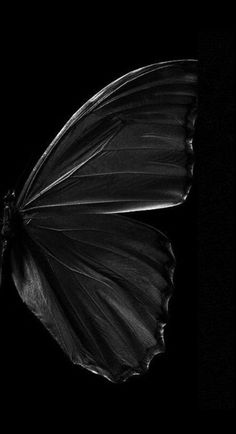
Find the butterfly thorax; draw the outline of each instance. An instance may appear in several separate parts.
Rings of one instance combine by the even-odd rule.
[[[13,236],[14,232],[13,228],[14,224],[13,223],[15,218],[14,218],[16,213],[15,200],[15,192],[11,190],[9,190],[7,194],[4,197],[4,203],[3,216],[1,234],[3,241],[8,241]]]
[[[13,190],[9,190],[7,194],[4,196],[3,207],[3,216],[0,222],[1,223],[0,228],[0,287],[2,280],[2,269],[5,261],[8,262],[8,255],[11,250],[13,240],[13,244],[14,243],[19,241],[19,234],[21,234],[22,222],[21,216],[18,209],[16,205],[15,193]]]

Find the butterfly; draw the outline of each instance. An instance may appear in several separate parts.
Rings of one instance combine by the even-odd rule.
[[[165,350],[164,330],[168,317],[168,303],[173,290],[173,278],[175,259],[170,242],[164,234],[152,227],[127,217],[124,213],[176,206],[182,203],[189,193],[193,171],[193,153],[192,144],[197,112],[197,60],[176,60],[149,65],[128,73],[110,84],[85,103],[69,120],[45,151],[29,175],[19,195],[15,197],[14,191],[9,191],[4,198],[4,205],[0,246],[1,250],[0,281],[6,252],[8,250],[13,281],[21,298],[52,335],[72,362],[81,366],[114,382],[124,381],[131,376],[146,372],[153,357]]]

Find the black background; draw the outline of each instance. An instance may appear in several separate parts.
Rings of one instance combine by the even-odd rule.
[[[150,224],[164,232],[172,241],[177,263],[175,278],[175,292],[170,304],[170,318],[166,333],[167,352],[153,359],[148,373],[140,377],[133,377],[125,383],[116,385],[77,366],[73,366],[38,320],[32,315],[21,301],[8,275],[9,269],[5,270],[0,296],[1,322],[1,392],[4,397],[5,408],[17,408],[31,405],[42,408],[68,405],[71,409],[76,406],[80,415],[87,413],[92,416],[95,409],[99,409],[101,415],[110,406],[119,420],[127,410],[136,418],[138,409],[145,414],[159,415],[164,410],[229,409],[234,407],[233,384],[233,268],[233,177],[234,155],[233,114],[233,60],[234,42],[232,32],[224,30],[193,30],[156,35],[146,39],[133,36],[116,38],[111,34],[103,40],[96,36],[85,42],[68,47],[63,38],[52,34],[50,39],[44,40],[41,33],[33,40],[30,35],[16,34],[11,41],[7,39],[3,67],[4,113],[1,147],[0,176],[1,198],[9,187],[17,185],[19,189],[33,164],[71,115],[92,95],[113,80],[131,70],[155,62],[183,58],[198,58],[200,62],[200,107],[194,146],[196,154],[195,174],[192,190],[186,203],[179,207],[142,213],[135,213],[133,217]]]

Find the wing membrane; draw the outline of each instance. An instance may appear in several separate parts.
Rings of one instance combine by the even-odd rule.
[[[25,250],[22,267],[15,247],[12,260],[13,276],[20,295],[30,308],[39,318],[56,339],[73,362],[81,365],[114,381],[124,380],[131,375],[144,372],[154,355],[164,350],[163,329],[167,319],[167,308],[172,286],[172,279],[174,260],[169,241],[161,233],[150,227],[122,217],[105,215],[78,215],[74,208],[67,210],[62,209],[58,215],[53,208],[29,219],[26,228],[27,234],[26,238],[28,246]]]
[[[132,72],[112,83],[89,101],[72,117],[42,156],[28,179],[18,202],[20,208],[34,209],[52,207],[76,206],[79,213],[103,213],[132,211],[172,206],[182,202],[189,191],[193,160],[192,155],[192,139],[196,114],[196,86],[197,80],[196,61],[186,60],[152,65]]]

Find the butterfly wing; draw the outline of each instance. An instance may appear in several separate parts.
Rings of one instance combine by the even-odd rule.
[[[22,299],[44,324],[56,339],[72,361],[96,373],[102,374],[112,381],[124,380],[131,375],[145,372],[153,355],[164,351],[163,331],[167,318],[167,307],[172,287],[174,260],[170,244],[164,235],[148,226],[117,215],[78,215],[76,207],[68,207],[59,216],[53,208],[41,212],[26,223],[23,247],[17,241],[12,254],[12,266],[14,282]]]
[[[17,205],[23,224],[20,238],[14,238],[12,253],[12,273],[19,294],[57,340],[73,362],[77,363],[114,381],[122,380],[133,374],[145,371],[153,355],[164,350],[163,329],[166,319],[168,300],[171,292],[174,261],[170,245],[164,235],[149,227],[109,213],[142,210],[175,205],[184,201],[189,189],[189,179],[192,173],[192,139],[194,127],[196,104],[196,61],[173,61],[149,66],[130,73],[108,86],[82,107],[69,121],[44,153],[31,173],[19,197]]]
[[[156,64],[134,71],[115,81],[100,92],[75,113],[41,157],[27,181],[18,201],[18,207],[37,210],[43,207],[65,208],[70,204],[76,206],[79,213],[104,213],[134,211],[177,205],[185,199],[189,190],[193,164],[192,149],[192,141],[196,111],[197,62],[192,60],[185,60]]]

